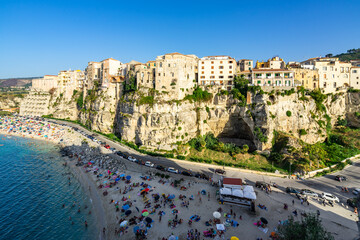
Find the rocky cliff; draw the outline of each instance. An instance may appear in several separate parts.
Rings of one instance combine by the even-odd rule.
[[[345,93],[334,96],[328,96],[323,102],[324,109],[320,111],[315,101],[309,96],[302,98],[296,93],[287,96],[262,94],[252,95],[250,104],[245,107],[239,106],[238,101],[233,99],[231,95],[215,95],[209,102],[171,101],[161,101],[161,96],[155,96],[154,103],[150,104],[139,104],[139,94],[127,95],[119,105],[117,116],[115,120],[116,124],[115,132],[121,135],[122,139],[150,148],[165,149],[175,148],[178,143],[187,141],[194,137],[210,132],[226,142],[233,142],[240,145],[248,144],[252,150],[263,150],[271,148],[274,130],[291,134],[308,143],[314,143],[325,140],[327,129],[335,124],[338,118],[350,117],[359,107],[358,103],[359,97],[351,93]]]
[[[114,133],[120,136],[124,140],[153,149],[173,149],[197,136],[212,133],[224,142],[231,142],[240,146],[246,143],[253,150],[262,150],[271,149],[274,131],[286,133],[302,140],[307,143],[314,143],[325,140],[327,136],[326,132],[340,119],[346,118],[350,126],[360,127],[359,109],[360,93],[339,93],[335,95],[322,95],[322,100],[300,93],[280,94],[282,93],[248,94],[247,104],[243,104],[229,94],[222,95],[213,91],[213,96],[207,101],[174,100],[165,92],[161,93],[153,90],[143,89],[123,95],[121,85],[114,85],[110,88],[86,91],[86,95],[82,97],[82,93],[74,93],[71,98],[65,98],[61,93],[52,95],[49,105],[49,113],[58,118],[77,120],[94,130],[106,133]],[[79,98],[81,103],[79,107]]]

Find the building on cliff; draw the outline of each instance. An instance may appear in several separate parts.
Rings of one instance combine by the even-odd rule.
[[[32,85],[31,90],[34,91],[48,92],[52,89],[56,89],[58,86],[58,75],[46,75],[42,78],[34,79],[32,81]]]
[[[191,94],[193,89],[196,84],[196,78],[197,80],[196,71],[198,63],[197,60],[199,59],[194,55],[186,55],[178,53],[170,53],[165,55],[157,56],[155,64],[155,89],[161,92],[162,91],[168,92],[172,95],[174,99],[183,99],[187,94]]]
[[[100,76],[100,80],[99,84],[103,89],[107,89],[110,85],[110,83],[116,79],[118,79],[115,77],[119,77],[119,79],[125,79],[125,77],[127,70],[127,65],[119,61],[112,58],[109,58],[102,61],[101,60]]]
[[[348,63],[339,61],[339,58],[332,57],[330,58],[326,57],[324,58],[318,57],[320,58],[312,58],[300,63],[303,68],[314,69],[318,70],[319,74],[319,89],[323,89],[324,93],[333,93],[339,90],[344,90],[350,86],[350,73],[351,63]]]
[[[229,56],[208,56],[199,59],[198,64],[198,81],[199,85],[203,86],[208,85],[215,85],[219,86],[223,89],[231,90],[233,86],[234,77],[236,69],[236,60]]]
[[[265,62],[261,62],[257,61],[255,68],[252,69],[251,74],[251,82],[253,85],[262,86],[287,87],[293,87],[299,85],[294,83],[294,71],[286,68],[286,64],[285,64],[284,60],[278,57],[274,57]]]
[[[350,87],[357,89],[360,89],[360,67],[356,66],[352,66],[351,68],[350,77]]]
[[[156,65],[156,61],[149,61],[145,64],[140,63],[135,65],[134,68],[136,79],[138,89],[140,87],[155,88],[155,77]]]
[[[65,98],[69,99],[70,98],[71,98],[74,92],[74,90],[78,91],[82,91],[84,83],[85,77],[84,71],[78,70],[67,70],[65,71],[60,71],[58,75],[57,82],[57,90],[58,92],[63,94]]]
[[[295,84],[301,84],[304,88],[309,89],[318,89],[319,87],[319,74],[317,69],[302,68],[300,63],[298,62],[289,62],[288,65],[288,69],[295,71],[294,72],[294,80]]]

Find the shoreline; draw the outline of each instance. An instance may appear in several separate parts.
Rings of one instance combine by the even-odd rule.
[[[84,192],[89,198],[93,208],[95,217],[94,218],[98,229],[97,232],[98,236],[94,239],[104,240],[107,238],[102,235],[102,228],[110,229],[108,224],[110,219],[108,218],[109,214],[104,206],[104,202],[105,203],[100,194],[93,179],[84,172],[81,167],[75,166],[75,161],[67,156],[61,156],[62,160],[67,163],[71,170],[82,187]],[[34,135],[28,135],[10,132],[4,131],[0,128],[0,134],[6,137],[9,136],[18,137],[40,141],[44,141],[55,145],[59,147],[59,154],[66,146],[72,146],[68,139],[64,139],[62,143],[58,139],[46,138],[40,136]],[[65,135],[71,134],[75,138],[80,138],[74,133],[69,132],[64,134]],[[60,126],[66,128],[66,130],[71,130],[66,126]],[[71,136],[62,136],[66,138]]]

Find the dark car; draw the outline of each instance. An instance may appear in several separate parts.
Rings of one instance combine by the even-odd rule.
[[[165,167],[161,165],[157,165],[156,168],[157,169],[162,171],[166,171],[166,168]]]
[[[221,169],[215,169],[215,173],[221,174],[225,174],[227,172],[225,170]]]
[[[255,184],[255,187],[261,188],[265,188],[270,184],[268,184],[265,182],[261,181],[257,181]]]
[[[300,190],[296,189],[297,188],[287,187],[286,190],[287,193],[291,193],[298,194],[300,193]]]
[[[348,179],[344,176],[337,175],[336,177],[335,175],[335,180],[340,181],[345,181]]]
[[[193,176],[193,174],[189,171],[184,170],[184,171],[181,172],[182,175],[187,176]]]
[[[357,205],[357,198],[350,198],[348,199],[347,200],[347,204],[351,207],[355,208]]]

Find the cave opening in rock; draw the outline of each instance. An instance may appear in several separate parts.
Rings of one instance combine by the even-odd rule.
[[[229,121],[226,124],[222,132],[219,133],[217,137],[221,142],[226,143],[233,143],[238,146],[242,147],[245,144],[249,146],[249,152],[251,152],[257,150],[256,146],[254,142],[254,136],[250,126],[241,118],[237,117],[233,116],[235,117],[230,117]]]

